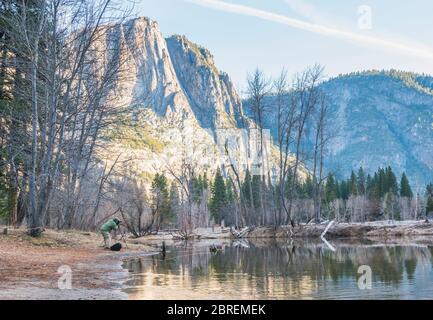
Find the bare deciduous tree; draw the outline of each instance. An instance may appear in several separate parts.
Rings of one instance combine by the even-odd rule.
[[[67,190],[69,195],[64,214],[64,227],[71,227],[80,194],[80,182],[87,173],[94,159],[94,151],[101,131],[114,113],[119,112],[110,102],[110,94],[118,80],[118,71],[122,64],[119,44],[110,46],[105,65],[101,65],[101,60],[103,48],[98,48],[99,41],[108,37],[106,28],[100,27],[108,22],[121,22],[126,15],[125,11],[117,17],[113,15],[116,11],[115,3],[109,0],[87,1],[54,0],[22,1],[5,0],[1,5],[8,11],[8,15],[2,15],[2,24],[9,40],[6,50],[10,56],[15,57],[8,67],[14,78],[13,96],[12,101],[16,106],[21,104],[22,108],[11,109],[8,117],[13,125],[13,121],[23,121],[16,128],[23,137],[19,144],[11,139],[6,143],[10,146],[8,154],[11,171],[14,183],[18,181],[20,193],[13,207],[18,208],[18,199],[29,203],[28,208],[27,223],[30,234],[36,236],[41,233],[53,198],[53,190]],[[20,111],[29,116],[21,116]]]

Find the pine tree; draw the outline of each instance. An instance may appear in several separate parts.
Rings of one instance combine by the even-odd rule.
[[[335,181],[335,185],[336,199],[341,199],[342,197],[341,192],[341,188],[338,180],[336,178]]]
[[[197,186],[200,191],[203,189],[203,178],[200,174],[197,179]]]
[[[428,197],[426,207],[426,213],[429,214],[433,213],[433,197]]]
[[[249,170],[247,169],[246,171],[244,180],[242,186],[242,193],[247,206],[252,206],[253,204],[252,194],[251,185],[251,176]]]
[[[226,199],[227,205],[233,205],[235,201],[235,192],[231,183],[227,182],[225,185],[226,193]]]
[[[252,191],[254,208],[258,210],[261,206],[261,197],[260,192],[261,190],[260,185],[262,182],[261,176],[257,175],[254,175],[252,179]]]
[[[355,174],[352,170],[351,175],[349,182],[350,195],[358,196],[358,183],[356,174]]]
[[[379,168],[378,173],[378,179],[377,183],[378,191],[378,198],[380,199],[384,197],[389,190],[388,183],[388,179],[387,174],[385,169],[381,168]]]
[[[348,182],[344,180],[343,180],[340,185],[340,195],[341,199],[346,200],[348,199],[350,194],[348,186]]]
[[[402,197],[413,198],[413,193],[410,186],[408,179],[405,173],[404,172],[401,179],[400,188],[400,196]]]
[[[382,174],[381,173],[381,169],[377,172],[375,172],[372,180],[371,189],[371,193],[370,191],[371,196],[370,199],[378,200],[378,199],[382,198],[383,194],[384,194],[382,189],[384,188],[384,178]]]
[[[209,182],[207,176],[207,172],[205,172],[203,176],[203,189],[206,190],[207,190],[209,186]]]
[[[198,178],[192,178],[191,183],[191,191],[193,200],[195,203],[199,203],[202,200],[204,187],[203,186],[203,180],[201,176],[200,174]]]
[[[168,184],[167,180],[165,176],[157,173],[152,181],[152,185],[153,203],[156,208],[158,208],[159,219],[160,223],[166,223],[170,215],[171,208],[170,203],[170,198],[168,188]]]
[[[366,184],[366,191],[365,193],[370,200],[372,198],[372,194],[374,185],[373,183],[373,179],[370,174],[367,175]]]
[[[427,203],[426,204],[426,214],[428,214],[433,213],[433,184],[429,183],[431,184],[427,185],[426,192]]]
[[[215,220],[216,223],[220,223],[224,217],[224,212],[227,206],[227,200],[226,196],[227,196],[225,183],[220,170],[218,167],[215,177],[214,182],[211,188],[211,197],[209,207],[211,213],[211,217]]]
[[[172,183],[171,185],[169,197],[169,203],[170,209],[168,214],[166,218],[166,222],[169,224],[177,222],[176,221],[177,213],[179,209],[180,205],[180,199],[178,191],[178,189],[175,183]]]
[[[332,174],[329,174],[325,184],[325,201],[328,203],[330,203],[337,199],[338,193],[338,182],[336,183]]]
[[[398,195],[398,186],[397,179],[391,167],[388,167],[385,172],[386,174],[386,188],[385,193],[389,192],[393,194],[394,195]]]
[[[309,199],[311,199],[313,196],[313,182],[310,175],[308,175],[305,181],[302,185],[300,189],[299,194],[300,198]]]
[[[365,173],[362,167],[360,167],[358,171],[357,178],[357,185],[358,193],[361,195],[365,195],[366,193],[366,180]]]
[[[427,185],[426,190],[426,196],[428,197],[430,197],[428,196],[433,197],[433,183],[431,183]]]

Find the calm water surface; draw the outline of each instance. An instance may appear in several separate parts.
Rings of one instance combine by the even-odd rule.
[[[129,294],[129,299],[433,299],[433,245],[391,245],[364,243],[332,243],[336,250],[332,251],[323,243],[297,245],[281,242],[234,242],[221,245],[216,252],[209,252],[210,242],[191,242],[168,246],[165,258],[161,254],[128,261],[123,264],[130,271],[130,278],[125,284],[124,291]],[[358,286],[358,268],[363,265],[371,266],[372,273],[372,290],[360,290]]]

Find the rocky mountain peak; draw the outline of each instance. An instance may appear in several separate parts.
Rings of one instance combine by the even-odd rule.
[[[237,129],[243,128],[245,121],[242,111],[242,103],[228,75],[219,71],[215,64],[214,58],[210,51],[180,35],[164,38],[156,23],[146,18],[141,17],[118,25],[110,26],[108,32],[114,43],[106,44],[108,52],[110,46],[120,46],[123,63],[116,88],[119,104],[132,106],[135,110],[132,122],[134,129],[121,128],[110,138],[117,145],[109,149],[111,153],[116,154],[120,152],[126,156],[139,159],[136,164],[141,172],[157,172],[163,170],[168,162],[182,163],[181,155],[192,153],[189,157],[198,163],[197,170],[215,171],[218,166],[223,167],[220,161],[225,157],[225,151],[217,144],[229,134],[238,134]],[[242,141],[244,149],[249,141]],[[251,159],[244,159],[242,163],[251,162]]]
[[[170,55],[179,80],[182,87],[187,94],[195,115],[203,127],[214,129],[218,128],[235,127],[239,126],[242,121],[242,111],[241,102],[235,89],[230,79],[227,74],[220,73],[215,65],[212,54],[206,49],[190,41],[185,36],[174,36],[167,39],[167,43]]]
[[[161,117],[188,118],[192,121],[196,121],[202,128],[211,129],[216,136],[216,128],[238,127],[243,120],[241,102],[228,75],[219,72],[210,51],[194,43],[183,36],[178,35],[165,39],[156,22],[144,17],[140,17],[121,24],[106,26],[106,42],[102,41],[99,45],[107,48],[101,51],[110,52],[120,47],[121,51],[119,61],[122,65],[119,73],[116,94],[117,104],[150,108]],[[101,66],[108,63],[101,60]]]
[[[190,55],[191,63],[194,63],[197,68],[201,66],[206,67],[211,69],[211,71],[218,75],[219,73],[218,69],[216,68],[213,55],[211,54],[209,50],[199,45],[192,42],[185,36],[175,35],[167,39],[167,42],[177,42],[184,53],[188,53]]]

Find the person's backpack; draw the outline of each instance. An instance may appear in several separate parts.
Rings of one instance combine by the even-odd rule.
[[[110,250],[115,251],[119,251],[123,248],[122,247],[121,243],[117,243],[113,245],[110,247]]]

